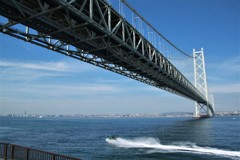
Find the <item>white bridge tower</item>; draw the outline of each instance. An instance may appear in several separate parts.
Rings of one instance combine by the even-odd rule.
[[[194,69],[194,78],[195,86],[199,91],[206,98],[207,102],[211,103],[211,104],[214,110],[214,104],[213,95],[210,96],[208,92],[208,87],[207,82],[205,65],[204,54],[203,48],[202,47],[200,51],[195,51],[195,49],[193,49]],[[208,104],[206,105],[196,102],[195,103],[195,113],[194,117],[199,117],[197,118],[204,117],[211,117],[213,116],[208,106]]]

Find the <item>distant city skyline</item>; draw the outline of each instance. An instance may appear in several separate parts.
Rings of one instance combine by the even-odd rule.
[[[133,114],[137,113],[142,114],[150,114],[168,112],[194,112],[194,102],[190,100],[167,92],[128,78],[80,61],[61,55],[57,53],[14,38],[0,33],[0,114],[21,114],[26,111],[30,114]],[[160,32],[178,47],[192,55],[192,49],[200,50],[203,46],[205,53],[205,57],[209,87],[209,91],[214,94],[216,111],[236,111],[240,110],[240,12],[240,1],[236,0],[229,0],[209,1],[197,0],[193,1],[189,0],[152,0],[146,1],[140,0],[136,1],[132,0],[127,1]],[[193,63],[192,59],[180,62],[185,75],[191,80],[193,79]],[[108,0],[117,10],[118,0]],[[0,21],[4,18],[0,17]]]
[[[120,118],[133,117],[131,118],[138,117],[178,117],[193,117],[194,113],[190,112],[167,112],[163,113],[143,114],[134,113],[136,114],[69,114],[71,115],[65,114],[36,114],[38,113],[33,114],[29,114],[26,112],[22,113],[24,114],[0,114],[0,116],[6,117],[31,117],[35,118],[52,117],[56,117],[75,118]],[[224,111],[226,112],[215,112],[215,116],[240,116],[240,111],[234,111],[228,112]]]

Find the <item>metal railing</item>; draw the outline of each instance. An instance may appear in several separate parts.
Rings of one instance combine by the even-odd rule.
[[[0,142],[0,159],[9,160],[80,160],[80,159],[62,155],[57,154],[39,150],[31,148],[13,144],[5,143]]]

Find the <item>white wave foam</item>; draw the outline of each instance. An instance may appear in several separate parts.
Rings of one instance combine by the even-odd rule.
[[[125,148],[141,148],[154,149],[147,153],[161,152],[165,153],[166,152],[181,152],[190,153],[205,154],[221,156],[232,158],[236,158],[239,159],[240,157],[240,152],[238,151],[231,151],[214,148],[206,147],[201,147],[196,145],[196,144],[191,143],[187,143],[168,145],[164,145],[160,143],[159,139],[153,138],[137,138],[130,140],[131,139],[117,138],[116,140],[112,140],[107,138],[106,141],[108,143],[118,147]]]

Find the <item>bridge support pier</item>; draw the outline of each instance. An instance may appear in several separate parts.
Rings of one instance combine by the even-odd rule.
[[[209,99],[208,88],[207,84],[206,71],[205,67],[204,52],[202,47],[200,51],[195,51],[195,49],[193,49],[194,65],[194,78],[195,86],[204,97],[206,98],[207,102],[209,102],[212,104],[205,104],[197,102],[195,102],[195,113],[193,117],[199,118],[203,118],[212,117],[214,116],[213,108],[211,112],[210,107],[214,108],[213,107],[213,96],[211,96],[210,102]]]

